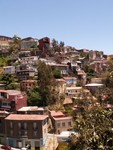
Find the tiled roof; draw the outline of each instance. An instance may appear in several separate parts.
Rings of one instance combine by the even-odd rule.
[[[60,111],[51,111],[51,116],[56,117],[60,116],[64,116],[64,114]]]
[[[30,114],[12,114],[5,118],[7,120],[29,120],[27,121],[34,120],[43,120],[47,118],[49,116],[45,115],[36,115],[32,114],[34,115]]]

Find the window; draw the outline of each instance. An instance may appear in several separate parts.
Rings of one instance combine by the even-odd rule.
[[[62,127],[65,127],[65,122],[63,122],[62,125]]]
[[[71,127],[71,122],[68,122],[68,126]]]
[[[24,129],[27,129],[27,124],[28,123],[24,122]]]
[[[21,122],[19,122],[18,124],[19,130],[21,127]]]
[[[60,123],[57,123],[57,127],[60,127]]]
[[[21,135],[21,131],[19,129],[18,134],[20,137]]]
[[[37,131],[34,131],[34,137],[37,137]]]
[[[13,124],[11,120],[10,124],[10,128],[13,128]]]
[[[11,137],[13,134],[13,130],[10,130]]]
[[[37,123],[35,121],[33,124],[33,129],[37,129]]]
[[[24,135],[27,135],[27,131],[24,131]]]

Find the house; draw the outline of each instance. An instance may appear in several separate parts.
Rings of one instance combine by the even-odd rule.
[[[62,78],[60,79],[56,79],[56,83],[57,83],[56,87],[56,91],[58,91],[59,95],[64,94],[65,94],[66,87],[66,83],[64,79]]]
[[[70,76],[66,77],[63,77],[63,78],[65,81],[67,86],[75,85],[76,87],[77,79],[76,77],[70,77],[72,76],[68,77]]]
[[[3,68],[3,74],[15,74],[15,66],[6,66],[4,67]]]
[[[52,122],[54,130],[54,133],[59,134],[63,131],[71,130],[73,125],[72,118],[72,116],[65,116],[62,112],[58,111],[50,111],[50,115]]]
[[[68,65],[64,64],[50,64],[50,65],[53,71],[54,70],[60,70],[61,74],[64,75],[68,75]]]
[[[103,51],[98,51],[94,50],[96,51],[92,50],[90,51],[89,52],[89,60],[102,59],[103,57]]]
[[[29,37],[22,39],[22,40],[20,45],[21,49],[29,49],[33,47],[33,48],[36,47],[34,48],[38,47],[39,44],[38,39],[30,37]]]
[[[69,65],[65,64],[61,63],[63,64],[56,63],[54,60],[44,59],[40,58],[39,60],[43,62],[45,62],[45,64],[50,66],[52,69],[53,70],[60,70],[62,75],[68,75],[68,71]]]
[[[31,51],[29,50],[24,50],[26,51],[23,50],[21,51],[19,51],[18,55],[20,58],[23,57],[29,57],[31,55]]]
[[[23,80],[21,81],[20,82],[20,87],[21,91],[28,91],[36,86],[36,80]]]
[[[82,87],[78,87],[72,86],[74,87],[66,87],[66,94],[72,98],[73,97],[75,97],[82,92],[83,88],[82,90]]]
[[[20,81],[23,80],[27,80],[32,79],[35,75],[35,71],[34,70],[30,70],[27,69],[23,70],[18,70],[16,73],[17,77]]]
[[[97,83],[101,84],[102,82],[102,78],[91,78],[91,83]]]
[[[45,37],[39,40],[39,50],[42,50],[40,51],[45,52],[49,49],[50,45],[50,39],[47,37]]]
[[[21,57],[20,62],[20,64],[25,65],[25,64],[36,65],[37,63],[38,57],[36,56],[31,56],[27,57]]]
[[[22,91],[12,90],[0,90],[0,110],[6,110],[10,112],[16,111],[22,107],[27,105],[27,100],[26,96],[25,96],[20,92]]]
[[[90,65],[93,69],[94,67],[95,72],[99,72],[104,70],[106,68],[107,64],[106,60],[96,60],[92,62],[91,61]]]
[[[43,62],[47,65],[57,64],[56,63],[54,60],[42,58],[39,58],[39,61]]]
[[[90,84],[86,84],[85,86],[89,91],[90,89],[91,93],[94,93],[99,91],[99,89],[101,89],[104,85],[105,84],[93,83],[88,83]]]
[[[0,49],[5,49],[9,48],[9,43],[12,42],[12,38],[11,37],[3,36],[0,35]]]
[[[77,69],[77,76],[78,78],[81,82],[83,86],[86,84],[86,72],[85,74],[84,70],[79,69],[78,71]]]
[[[47,115],[29,114],[10,114],[9,116],[5,118],[5,122],[6,138],[6,144],[11,146],[14,147],[20,148],[24,147],[28,144],[32,145],[31,146],[31,149],[36,149],[38,150],[44,146],[46,138],[47,138],[48,128],[48,117]]]

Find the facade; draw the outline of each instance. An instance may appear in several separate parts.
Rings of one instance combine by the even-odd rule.
[[[26,96],[23,95],[20,91],[14,90],[0,90],[0,110],[5,110],[9,111],[13,112],[11,111],[16,111],[22,107],[27,105],[27,100]]]
[[[54,70],[60,70],[62,75],[68,75],[68,65],[64,64],[52,64],[50,65],[53,71]]]
[[[102,82],[102,78],[92,78],[91,81],[91,83],[97,83],[101,84]]]
[[[38,39],[32,38],[33,37],[28,37],[24,39],[22,39],[21,44],[21,49],[28,49],[34,47],[36,48],[39,44]]]
[[[3,67],[3,73],[6,74],[15,74],[15,66],[7,66]]]
[[[9,48],[9,42],[13,41],[12,40],[12,38],[10,37],[4,36],[0,36],[0,49],[4,49]]]
[[[99,89],[101,89],[104,85],[103,84],[95,83],[89,83],[91,84],[86,84],[85,86],[89,91],[90,89],[91,93],[94,93],[99,91]]]
[[[27,114],[26,114],[10,114],[9,116],[5,118],[6,128],[5,126],[6,134],[6,144],[11,145],[9,146],[20,148],[24,147],[28,144],[30,144],[32,149],[34,150],[38,150],[42,147],[44,146],[46,138],[48,131],[48,116],[46,115]]]
[[[65,81],[67,86],[76,85],[77,81],[77,78],[73,77],[63,77],[63,78]]]
[[[25,70],[20,70],[16,72],[18,73],[16,73],[19,80],[27,80],[32,79],[35,75],[35,71],[31,71],[27,69]]]
[[[53,125],[54,130],[55,134],[59,134],[63,131],[71,130],[73,125],[72,118],[71,116],[68,117],[63,114],[62,112],[58,111],[54,112],[56,111],[51,111],[50,114]]]
[[[86,72],[85,74],[84,70],[77,70],[77,76],[78,78],[81,82],[83,86],[86,84]]]
[[[82,87],[76,87],[72,86],[74,87],[67,87],[66,90],[66,94],[71,97],[71,98],[76,96],[81,93],[82,89],[83,91]]]
[[[22,80],[20,83],[21,92],[22,91],[28,91],[34,87],[36,86],[36,80]]]
[[[28,57],[22,57],[20,61],[21,64],[26,65],[24,64],[36,65],[38,58],[37,56],[30,56]]]
[[[18,55],[20,58],[23,57],[29,57],[31,55],[31,51],[29,50],[27,51],[26,49],[25,51],[23,50],[19,52]]]
[[[47,37],[45,37],[39,40],[39,48],[42,52],[46,52],[50,46],[50,39]]]
[[[99,72],[103,71],[106,67],[107,63],[105,62],[107,61],[101,60],[97,61],[94,61],[91,63],[90,64],[91,67],[94,68],[95,72]]]
[[[57,84],[56,88],[56,92],[57,91],[59,95],[64,94],[65,94],[66,86],[65,80],[63,79],[56,79]]]
[[[89,60],[102,59],[103,57],[103,52],[101,51],[96,51],[93,50],[89,51]]]

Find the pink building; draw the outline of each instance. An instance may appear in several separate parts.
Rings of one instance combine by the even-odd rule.
[[[21,93],[21,91],[13,90],[0,90],[0,110],[15,111],[16,111],[22,107],[27,106],[27,100],[26,96]]]

